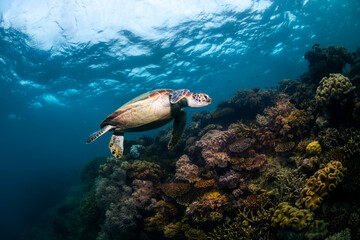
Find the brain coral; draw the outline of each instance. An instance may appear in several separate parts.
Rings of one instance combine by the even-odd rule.
[[[306,180],[306,185],[302,190],[299,198],[296,203],[296,207],[304,207],[308,209],[315,210],[319,207],[324,197],[331,191],[336,188],[337,185],[341,182],[344,175],[344,171],[346,170],[339,161],[332,161],[325,165],[321,165],[319,170],[312,176]]]
[[[329,106],[335,103],[339,103],[342,105],[346,104],[347,100],[347,95],[353,88],[352,84],[348,78],[339,73],[335,73],[337,74],[332,74],[328,77],[324,77],[321,81],[317,89],[315,98],[317,105],[322,106]]]
[[[281,202],[283,203],[280,203],[275,211],[271,221],[272,221],[272,226],[277,227],[275,226],[279,226],[282,228],[290,228],[296,230],[301,230],[308,226],[311,222],[313,218],[313,215],[310,210],[304,209],[299,210],[295,207],[291,206],[286,202]]]

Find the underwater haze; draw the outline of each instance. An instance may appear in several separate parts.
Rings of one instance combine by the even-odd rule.
[[[42,234],[41,229],[45,227],[50,214],[81,193],[80,173],[86,163],[98,156],[111,157],[108,145],[111,134],[106,134],[90,145],[84,143],[91,132],[98,131],[100,122],[127,101],[141,94],[154,89],[188,89],[192,92],[204,92],[212,98],[212,105],[199,109],[187,109],[189,127],[192,115],[204,111],[209,112],[226,105],[223,101],[232,98],[237,90],[259,88],[263,91],[277,88],[278,82],[284,79],[297,80],[308,70],[309,62],[304,56],[315,44],[319,44],[318,49],[331,45],[345,47],[350,53],[355,52],[360,44],[360,2],[356,0],[186,0],[68,0],[64,1],[26,0],[0,0],[0,122],[1,126],[0,209],[0,239],[96,239],[90,237],[71,236],[70,227],[52,218],[51,223],[64,236]],[[98,231],[97,239],[106,239],[105,235],[109,234],[116,239],[140,239],[124,231],[118,234],[106,232],[105,206],[99,216]],[[185,142],[192,134],[185,132],[185,140],[171,157],[175,159],[186,153],[195,161],[191,151],[185,152]],[[125,140],[137,139],[145,135],[155,138],[159,130],[125,134]],[[155,232],[142,239],[160,239],[163,235],[147,225],[147,231]],[[348,61],[342,70],[345,75],[353,65]],[[225,131],[231,122],[209,123],[221,125]],[[244,117],[230,118],[235,123],[247,118],[243,112]],[[191,239],[187,231],[177,239]],[[176,160],[166,165],[174,171]],[[135,220],[155,215],[148,212]],[[141,228],[139,223],[122,227]],[[191,228],[200,231],[194,219]],[[211,235],[210,230],[202,230],[204,234]],[[226,174],[223,167],[218,176]],[[161,177],[162,184],[168,178]],[[130,150],[126,144],[125,154]],[[231,194],[225,190],[220,194]],[[290,141],[300,142],[301,138]],[[298,101],[296,107],[302,109]],[[77,230],[81,226],[71,226]],[[176,235],[166,235],[170,238]]]

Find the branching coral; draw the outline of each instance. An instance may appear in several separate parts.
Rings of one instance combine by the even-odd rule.
[[[296,207],[302,207],[307,209],[316,210],[320,205],[324,198],[330,191],[334,190],[341,181],[344,175],[344,171],[346,170],[339,161],[331,161],[326,165],[322,165],[318,171],[312,176],[306,180],[306,184],[304,188],[301,192],[299,198],[296,203]]]
[[[295,230],[301,230],[307,227],[311,222],[313,218],[313,214],[309,210],[305,209],[297,209],[296,207],[290,206],[287,202],[283,202],[278,205],[278,206],[274,213],[273,217],[272,218],[272,225],[274,226],[278,226],[282,228],[289,228]]]
[[[191,164],[191,162],[188,156],[186,155],[182,155],[178,161],[176,163],[176,173],[175,175],[176,179],[180,180],[184,180],[189,182],[192,183],[197,181],[200,180],[199,175],[199,169],[197,165]]]

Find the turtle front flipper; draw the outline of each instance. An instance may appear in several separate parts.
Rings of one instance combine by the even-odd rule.
[[[171,104],[175,104],[180,101],[180,100],[186,96],[186,94],[191,90],[185,89],[179,89],[181,90],[177,90],[171,93],[170,102]]]
[[[168,145],[168,149],[173,149],[177,144],[181,138],[183,134],[186,124],[186,112],[183,110],[181,110],[174,120],[171,138]]]
[[[111,138],[109,145],[110,150],[113,156],[118,159],[122,157],[123,153],[124,135],[123,133],[114,133]]]
[[[98,131],[93,133],[93,134],[90,135],[86,141],[86,144],[88,144],[94,141],[105,133],[109,131],[110,130],[115,128],[116,127],[111,125],[107,125],[105,126]]]

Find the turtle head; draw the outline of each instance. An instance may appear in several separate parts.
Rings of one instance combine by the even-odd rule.
[[[211,104],[211,99],[207,94],[201,93],[189,93],[191,92],[187,93],[185,97],[184,97],[187,101],[187,105],[188,107],[197,108],[206,106]]]

